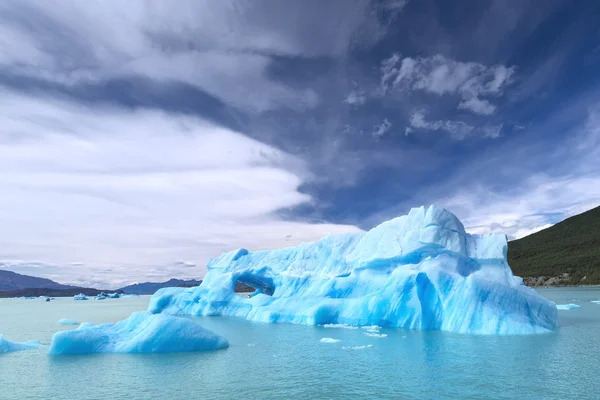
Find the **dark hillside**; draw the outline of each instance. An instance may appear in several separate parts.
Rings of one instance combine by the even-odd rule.
[[[509,242],[508,249],[508,258],[509,264],[516,275],[526,278],[534,278],[545,277],[541,279],[526,279],[526,283],[536,285],[585,285],[600,284],[600,206],[581,214],[569,218],[551,227],[521,239]]]

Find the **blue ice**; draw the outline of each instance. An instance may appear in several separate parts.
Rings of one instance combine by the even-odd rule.
[[[56,323],[63,325],[78,325],[81,324],[77,321],[70,319],[61,319]]]
[[[362,326],[371,325],[419,330],[436,330],[473,334],[529,334],[550,332],[558,327],[556,306],[523,283],[521,278],[514,276],[507,262],[507,240],[505,235],[471,235],[466,233],[463,225],[453,214],[437,206],[414,208],[408,214],[380,224],[369,231],[326,237],[315,243],[306,243],[299,246],[267,251],[251,251],[240,249],[222,255],[208,262],[208,271],[201,285],[194,288],[162,288],[151,297],[149,312],[201,316],[224,315],[271,323],[283,322],[330,326]],[[244,283],[258,290],[251,298],[244,298],[233,293],[236,282]]]
[[[555,307],[559,310],[568,310],[580,308],[582,306],[575,304],[560,304]]]
[[[88,298],[85,294],[81,293],[79,294],[74,296],[74,300],[88,300]]]
[[[51,344],[48,354],[52,355],[71,354],[103,353],[156,353],[197,351],[223,349],[229,346],[226,339],[208,330],[201,327],[189,319],[162,314],[151,314],[147,312],[135,312],[125,320],[112,324],[105,324],[95,325],[88,323],[82,324],[75,330],[57,332],[53,335]]]
[[[42,344],[38,341],[31,341],[19,343],[20,342],[12,342],[4,338],[2,334],[0,334],[0,353],[5,353],[24,350],[35,349],[39,348]]]

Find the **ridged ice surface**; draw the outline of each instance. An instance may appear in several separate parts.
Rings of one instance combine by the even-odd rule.
[[[462,224],[453,214],[438,207],[412,209],[409,214],[383,223],[367,232],[325,237],[318,242],[277,250],[252,252],[240,248],[209,261],[207,276],[198,288],[162,288],[150,299],[149,312],[201,316],[225,315],[272,323],[283,322],[317,325],[342,324],[357,326],[375,325],[420,330],[440,330],[461,333],[484,334],[523,334],[549,332],[557,327],[557,310],[555,305],[524,285],[521,279],[514,276],[507,262],[507,241],[504,235],[468,235]],[[258,288],[251,298],[246,299],[233,292],[236,281]]]
[[[71,354],[107,353],[156,353],[196,351],[222,349],[228,347],[228,343],[226,339],[200,326],[188,319],[164,315],[155,315],[145,312],[135,312],[130,317],[115,324],[105,324],[95,325],[88,323],[81,324],[76,330],[58,332],[53,335],[51,344],[48,354],[52,355]]]

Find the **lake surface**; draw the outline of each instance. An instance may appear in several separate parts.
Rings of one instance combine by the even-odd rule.
[[[225,350],[200,353],[125,355],[120,354],[48,357],[46,353],[52,334],[57,331],[77,328],[56,324],[59,319],[66,318],[96,323],[115,322],[128,316],[132,312],[146,309],[149,297],[82,301],[63,298],[50,302],[36,300],[0,299],[0,332],[11,341],[42,340],[42,349],[0,354],[0,399],[235,399],[246,398],[269,399],[536,399],[600,399],[600,305],[590,301],[600,299],[600,288],[558,288],[538,290],[557,304],[577,303],[581,308],[559,312],[561,329],[553,334],[530,336],[472,336],[444,333],[381,329],[387,338],[366,337],[364,329],[326,328],[300,325],[255,323],[236,318],[210,317],[193,319],[203,326],[225,336],[232,346]],[[337,343],[321,343],[320,339],[327,337],[342,340]],[[348,347],[369,346],[361,349],[348,349]]]

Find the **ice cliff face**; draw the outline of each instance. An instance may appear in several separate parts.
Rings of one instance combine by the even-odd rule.
[[[209,261],[207,276],[198,288],[162,288],[152,297],[149,308],[150,312],[200,316],[229,315],[265,322],[287,322],[317,325],[338,323],[361,326],[367,325],[478,334],[522,334],[547,332],[557,328],[557,311],[555,305],[524,285],[521,279],[513,275],[506,259],[507,244],[505,235],[468,235],[459,220],[451,213],[438,207],[412,209],[409,214],[383,223],[367,232],[325,237],[318,242],[278,250],[250,252],[241,248]],[[258,289],[248,300],[234,293],[235,282],[241,282]]]

